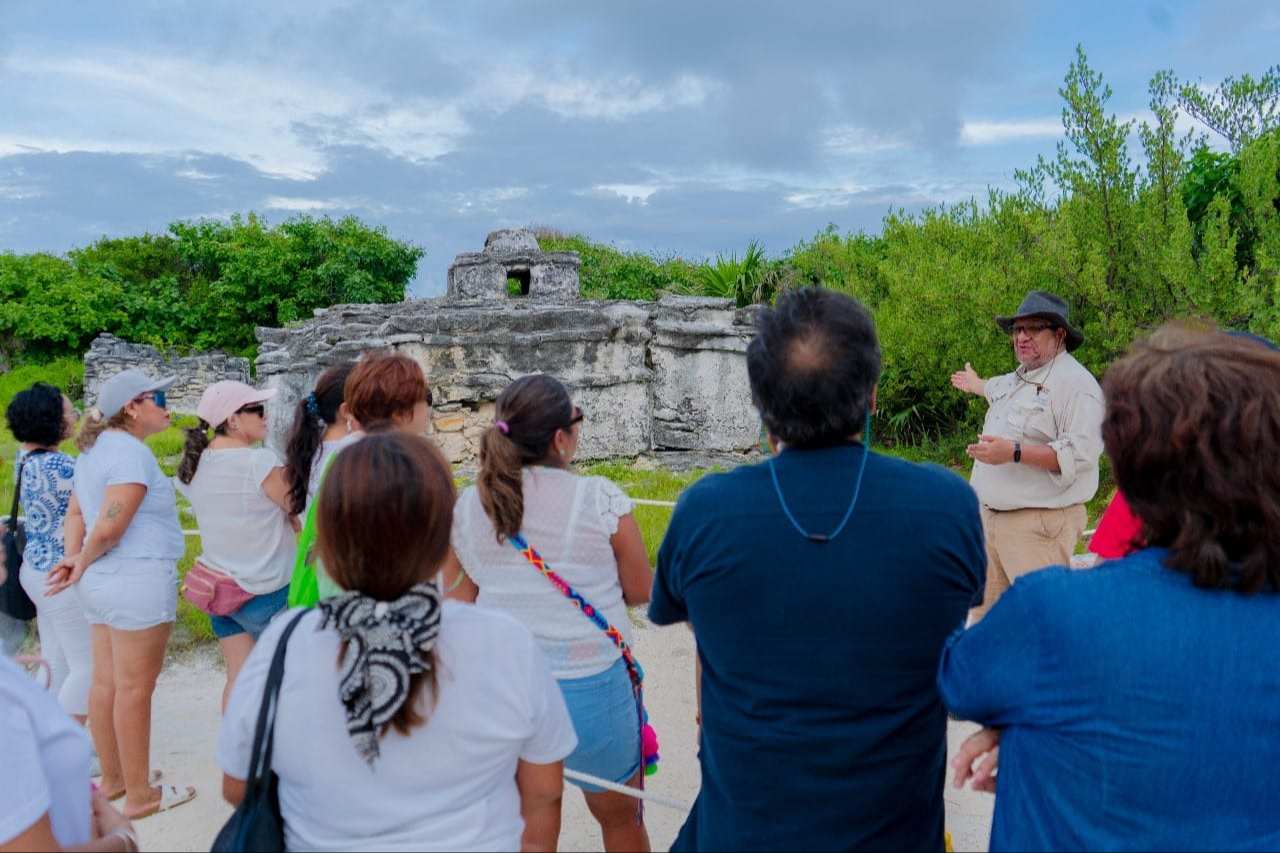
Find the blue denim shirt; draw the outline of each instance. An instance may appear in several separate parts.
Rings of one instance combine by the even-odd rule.
[[[1195,588],[1189,576],[1162,566],[1165,550],[1150,548],[1086,571],[1051,568],[1019,578],[980,624],[951,638],[943,654],[938,683],[945,702],[955,715],[1003,729],[991,850],[1280,850],[1280,593],[1253,594]]]

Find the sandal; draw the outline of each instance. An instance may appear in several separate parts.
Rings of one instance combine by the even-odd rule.
[[[163,777],[163,772],[158,769],[153,769],[149,777],[148,784],[155,787]],[[107,800],[113,802],[118,800],[125,796],[126,790],[122,789],[115,793],[110,795],[105,795]]]
[[[136,814],[131,814],[124,812],[126,818],[132,821],[140,820],[177,807],[194,799],[197,793],[195,787],[179,787],[172,785],[166,785],[161,788],[162,793],[159,802]]]

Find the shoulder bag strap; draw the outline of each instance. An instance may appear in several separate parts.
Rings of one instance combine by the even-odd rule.
[[[246,791],[253,789],[255,785],[262,784],[270,770],[274,739],[274,723],[284,671],[286,649],[290,636],[309,610],[298,614],[283,630],[271,663],[259,712],[250,762]]]
[[[524,538],[520,533],[508,539],[527,561],[545,577],[611,640],[619,650],[625,662],[638,702],[642,696],[644,674],[642,669],[619,630],[614,626],[592,605],[577,591],[549,567],[545,560]]]
[[[16,528],[20,504],[20,498],[22,483],[22,473],[31,457],[50,452],[42,448],[34,450],[25,455],[15,474],[15,483],[13,499],[9,519],[9,526]]]

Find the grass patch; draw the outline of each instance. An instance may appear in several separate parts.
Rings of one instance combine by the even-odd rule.
[[[589,465],[582,469],[581,473],[605,477],[615,483],[632,498],[667,501],[676,501],[683,490],[710,471],[700,470],[678,473],[659,468],[641,469],[625,463],[606,462]],[[670,521],[672,508],[638,505],[634,509],[634,515],[639,526],[652,564],[656,561],[656,554]]]

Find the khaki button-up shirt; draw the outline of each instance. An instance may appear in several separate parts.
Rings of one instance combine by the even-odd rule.
[[[1090,500],[1097,491],[1099,478],[1098,462],[1102,449],[1100,430],[1104,407],[1102,391],[1093,376],[1069,353],[1062,353],[1048,364],[1025,374],[1021,370],[988,379],[984,392],[989,404],[983,433],[1030,445],[1048,445],[1056,451],[1060,472],[1054,472],[1020,463],[993,465],[975,461],[970,482],[982,503],[995,511],[1029,508],[1061,508]]]

